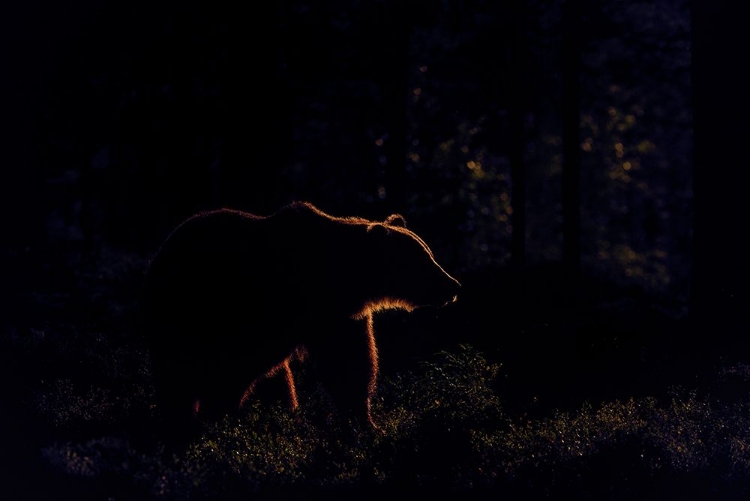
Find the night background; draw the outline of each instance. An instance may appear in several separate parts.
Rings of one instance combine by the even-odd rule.
[[[750,353],[746,323],[748,270],[742,200],[747,186],[748,82],[739,59],[747,47],[740,16],[725,1],[655,0],[604,1],[396,0],[232,3],[228,2],[33,2],[4,4],[0,17],[0,219],[3,229],[0,251],[0,499],[238,499],[383,498],[394,493],[477,499],[665,499],[744,499],[750,495]],[[147,343],[139,323],[140,289],[148,261],[174,226],[196,212],[225,206],[267,216],[295,199],[309,201],[330,214],[382,220],[396,212],[430,245],[438,262],[464,285],[458,301],[438,312],[389,312],[375,318],[382,372],[375,414],[386,433],[351,442],[326,424],[326,396],[300,368],[301,411],[287,411],[281,390],[222,422],[210,425],[201,440],[172,456],[148,437],[154,401]],[[247,344],[263,343],[258,333]]]

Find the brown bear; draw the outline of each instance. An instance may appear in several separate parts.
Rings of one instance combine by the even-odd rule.
[[[332,217],[306,202],[295,202],[270,216],[258,216],[226,208],[194,215],[175,229],[149,264],[145,281],[144,308],[151,353],[158,409],[166,430],[179,434],[189,429],[196,416],[214,419],[238,409],[258,380],[277,372],[285,372],[293,407],[297,400],[289,361],[309,353],[320,369],[321,383],[337,406],[363,423],[375,427],[370,412],[370,399],[374,391],[378,370],[377,350],[374,337],[373,314],[391,308],[408,310],[427,305],[441,306],[455,300],[460,284],[442,269],[423,240],[405,227],[402,217],[395,215],[381,222],[352,217]]]

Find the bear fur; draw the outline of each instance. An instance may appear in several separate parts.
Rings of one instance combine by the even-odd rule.
[[[214,419],[237,410],[261,379],[283,371],[289,388],[292,406],[296,406],[296,395],[290,361],[303,359],[309,354],[316,362],[322,384],[338,408],[374,428],[369,402],[375,390],[378,368],[373,316],[378,311],[394,308],[408,310],[427,305],[440,306],[455,300],[460,284],[440,267],[425,242],[405,227],[403,218],[395,214],[382,223],[354,217],[332,217],[306,202],[295,202],[270,216],[258,216],[228,208],[193,215],[174,230],[151,261],[145,279],[144,307],[159,412],[166,430],[179,434],[190,428],[196,417]]]

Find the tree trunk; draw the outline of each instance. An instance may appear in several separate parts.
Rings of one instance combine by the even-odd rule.
[[[510,72],[511,84],[509,112],[510,146],[509,156],[512,182],[512,217],[511,258],[513,267],[518,271],[525,267],[526,249],[526,169],[524,158],[526,147],[526,140],[524,128],[524,108],[527,102],[526,95],[527,84],[526,79],[526,44],[525,40],[526,28],[524,2],[514,1],[511,8],[511,16],[514,20],[510,43]]]
[[[409,196],[409,184],[406,169],[407,140],[408,132],[407,107],[408,103],[409,47],[411,24],[413,18],[411,2],[393,4],[390,9],[387,43],[381,47],[382,57],[378,62],[382,70],[380,84],[384,123],[387,128],[388,139],[384,142],[383,153],[385,158],[384,173],[384,201],[387,212],[405,212]]]
[[[691,295],[691,323],[702,337],[710,337],[712,344],[701,343],[701,352],[722,350],[723,354],[746,357],[749,348],[745,315],[750,297],[748,290],[750,271],[745,240],[748,221],[743,201],[747,193],[750,176],[745,164],[747,139],[750,134],[750,104],[747,99],[750,78],[738,58],[737,50],[746,45],[744,17],[737,14],[728,0],[693,0],[692,5],[693,40],[692,49],[693,79],[694,164],[693,181],[694,188],[693,277]]]
[[[563,216],[563,265],[572,278],[578,276],[580,265],[580,205],[581,201],[580,186],[580,86],[581,60],[581,7],[578,1],[566,0],[563,4],[563,50],[562,70],[563,84],[563,104],[562,108],[563,134],[562,208]]]

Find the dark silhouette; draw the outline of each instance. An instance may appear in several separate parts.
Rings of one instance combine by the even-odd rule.
[[[152,353],[158,409],[169,436],[181,440],[195,425],[196,417],[214,419],[238,409],[256,379],[285,369],[293,402],[295,391],[288,363],[291,358],[298,358],[301,346],[315,361],[323,384],[342,413],[374,427],[368,401],[375,388],[378,366],[373,327],[373,314],[383,309],[411,309],[427,305],[440,306],[454,299],[460,284],[438,265],[426,244],[415,234],[404,227],[401,216],[391,216],[383,222],[329,216],[308,203],[293,203],[268,218],[226,209],[197,214],[183,223],[170,235],[150,265],[146,279],[145,310]]]

